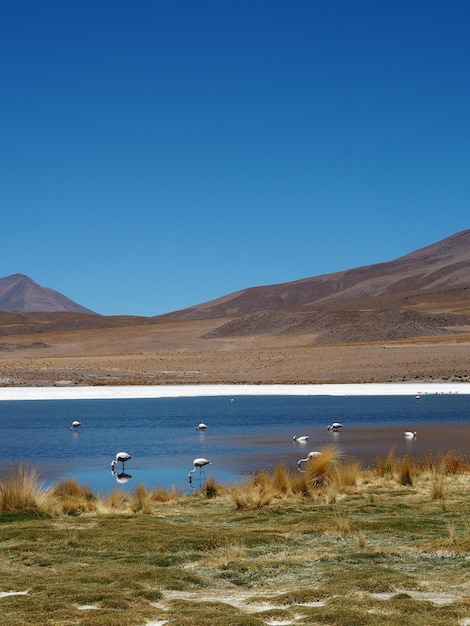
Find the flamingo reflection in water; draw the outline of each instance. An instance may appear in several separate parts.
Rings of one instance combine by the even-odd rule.
[[[113,468],[111,473],[113,474],[116,480],[116,482],[121,484],[126,483],[132,478],[132,475],[122,472],[119,473],[114,470],[114,468]]]

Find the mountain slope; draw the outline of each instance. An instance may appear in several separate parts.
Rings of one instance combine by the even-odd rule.
[[[0,278],[0,311],[13,312],[63,312],[86,313],[90,314],[94,312],[82,306],[59,293],[49,288],[42,287],[23,274],[15,274],[4,278]]]
[[[234,340],[261,337],[301,339],[306,344],[339,344],[407,340],[419,337],[433,337],[464,334],[470,332],[470,229],[389,262],[367,266],[276,285],[250,288],[162,317],[181,320],[214,319],[214,328],[203,336],[209,340]]]
[[[177,319],[191,319],[245,315],[258,311],[298,307],[310,309],[329,304],[342,308],[342,302],[352,306],[362,300],[372,307],[394,304],[407,299],[427,296],[430,300],[449,299],[458,300],[470,298],[470,229],[456,234],[441,241],[391,261],[275,285],[254,287],[236,292],[217,299],[162,316]]]

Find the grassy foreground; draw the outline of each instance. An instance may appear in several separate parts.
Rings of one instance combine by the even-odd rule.
[[[3,625],[12,626],[34,623],[42,625],[156,626],[217,624],[222,626],[297,625],[365,626],[370,625],[470,625],[470,519],[469,515],[470,467],[466,461],[451,454],[413,465],[408,458],[395,459],[392,452],[371,470],[362,470],[357,462],[343,462],[332,447],[308,462],[304,472],[289,472],[280,465],[272,474],[260,473],[246,483],[222,488],[210,477],[199,492],[189,496],[137,487],[131,495],[115,490],[103,501],[72,481],[44,490],[34,470],[19,467],[0,483],[0,606]]]

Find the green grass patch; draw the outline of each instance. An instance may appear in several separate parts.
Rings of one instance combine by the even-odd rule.
[[[311,467],[309,489],[294,490],[284,467],[276,471],[273,482],[265,474],[245,486],[249,493],[262,489],[271,494],[267,503],[255,507],[238,506],[244,499],[238,490],[234,499],[229,487],[216,486],[191,496],[153,494],[140,487],[134,495],[115,494],[106,504],[71,481],[44,493],[33,473],[21,471],[3,491],[7,508],[0,512],[0,606],[4,623],[13,626],[34,622],[44,625],[115,626],[122,623],[143,626],[149,621],[164,620],[170,625],[217,624],[248,626],[290,620],[297,624],[354,625],[382,624],[392,626],[411,623],[419,626],[458,623],[470,619],[470,594],[468,590],[468,555],[470,548],[470,522],[468,512],[469,474],[464,463],[452,455],[419,468],[403,465],[412,477],[412,484],[404,480],[399,461],[390,456],[373,471],[360,471],[352,464],[343,471],[332,471],[338,461],[332,453],[325,464]],[[437,473],[445,482],[445,500],[433,498],[431,487]],[[24,495],[24,508],[18,505]]]

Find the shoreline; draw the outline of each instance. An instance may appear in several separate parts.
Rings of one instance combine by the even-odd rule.
[[[215,384],[211,385],[197,384],[137,386],[87,386],[65,387],[0,387],[0,400],[71,400],[94,399],[132,399],[223,396],[259,395],[362,396],[412,395],[451,394],[470,394],[470,383],[423,383],[408,382],[402,383],[315,384],[260,384]]]

